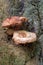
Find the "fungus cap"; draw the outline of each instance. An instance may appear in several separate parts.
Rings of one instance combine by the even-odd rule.
[[[21,26],[23,22],[26,22],[27,20],[27,18],[25,17],[14,16],[10,18],[7,18],[7,19],[3,21],[2,26],[3,27],[9,27],[12,26],[10,27],[17,26]]]
[[[16,45],[17,44],[25,44],[33,42],[35,42],[37,38],[35,33],[26,31],[22,30],[24,31],[15,31],[13,35],[13,38],[12,38]]]
[[[7,18],[7,19],[3,21],[2,26],[2,27],[6,27],[15,26],[16,24],[20,24],[21,21],[20,21],[18,16],[14,16],[10,18]]]

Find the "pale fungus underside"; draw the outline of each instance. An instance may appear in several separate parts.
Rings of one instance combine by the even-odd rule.
[[[15,31],[13,35],[13,38],[12,39],[14,40],[15,44],[24,44],[31,43],[35,41],[36,41],[37,38],[35,33],[24,31],[26,30],[22,31],[24,30],[20,31]]]

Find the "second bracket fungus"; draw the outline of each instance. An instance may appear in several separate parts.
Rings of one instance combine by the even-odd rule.
[[[14,40],[15,44],[25,44],[35,42],[37,38],[35,33],[22,30],[23,31],[15,31],[13,35],[13,38],[12,39]]]

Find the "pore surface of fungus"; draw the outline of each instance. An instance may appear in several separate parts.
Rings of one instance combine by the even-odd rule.
[[[36,34],[32,32],[24,31],[25,30],[21,31],[15,31],[13,35],[13,38],[12,39],[14,40],[15,44],[25,44],[30,43],[36,41]]]

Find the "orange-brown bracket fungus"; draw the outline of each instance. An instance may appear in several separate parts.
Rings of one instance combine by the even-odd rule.
[[[12,38],[16,45],[17,44],[25,44],[30,43],[36,41],[37,38],[35,33],[22,30],[23,31],[15,31],[13,35],[13,38]]]
[[[25,17],[13,16],[9,18],[7,18],[7,19],[3,21],[2,26],[3,27],[8,28],[6,32],[8,35],[12,35],[14,30],[20,30],[22,28],[22,24],[25,22],[28,22],[28,19]]]
[[[29,20],[25,17],[14,16],[10,18],[7,18],[7,19],[3,21],[2,26],[3,27],[9,27],[12,26],[10,27],[17,26],[21,26],[23,22],[25,22]]]

